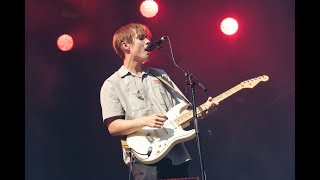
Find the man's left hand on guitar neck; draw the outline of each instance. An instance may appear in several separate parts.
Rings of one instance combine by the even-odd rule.
[[[219,105],[219,103],[218,102],[214,102],[212,97],[208,97],[207,101],[203,104],[205,106],[203,106],[206,110],[202,112],[199,114],[198,115],[199,118],[203,119],[205,118],[212,113],[217,110],[217,109]]]

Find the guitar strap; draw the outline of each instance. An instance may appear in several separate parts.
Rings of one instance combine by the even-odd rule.
[[[159,72],[152,68],[148,67],[150,73],[152,74],[168,87],[179,94],[189,103],[190,103],[190,102],[181,91],[179,91],[172,86],[169,82],[165,80]]]

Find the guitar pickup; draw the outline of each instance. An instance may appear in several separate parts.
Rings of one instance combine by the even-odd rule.
[[[168,133],[168,132],[164,126],[163,128],[161,128],[167,135]]]
[[[151,136],[153,135],[149,132],[148,131],[146,135],[145,135],[149,142],[153,142],[154,141],[154,137]]]

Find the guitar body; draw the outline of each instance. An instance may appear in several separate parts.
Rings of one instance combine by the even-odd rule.
[[[162,128],[155,128],[145,127],[127,136],[127,142],[128,146],[132,149],[132,153],[134,154],[137,159],[146,164],[152,164],[157,162],[163,158],[176,144],[190,140],[195,137],[195,131],[194,129],[186,131],[179,125],[174,121],[177,118],[181,115],[182,111],[184,111],[189,105],[185,103],[180,103],[169,110],[166,114],[167,119],[164,124]]]

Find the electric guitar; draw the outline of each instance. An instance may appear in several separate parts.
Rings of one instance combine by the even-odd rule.
[[[151,164],[155,163],[159,161],[168,154],[168,153],[176,144],[191,140],[196,136],[195,129],[187,130],[182,130],[187,127],[188,127],[193,119],[193,110],[187,109],[189,106],[189,104],[183,103],[179,103],[168,111],[165,115],[168,119],[164,123],[164,125],[160,128],[151,128],[146,126],[139,130],[127,136],[126,141],[129,148],[131,148],[132,152],[137,159],[143,163],[147,164]],[[215,102],[219,102],[239,91],[244,88],[252,88],[260,82],[262,81],[266,81],[270,78],[266,75],[264,75],[255,78],[244,81],[232,88],[217,96],[212,100]],[[197,114],[199,114],[205,110],[204,103],[196,108]]]

